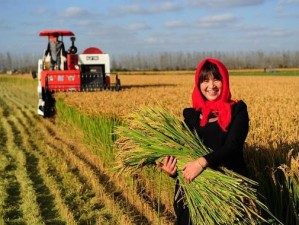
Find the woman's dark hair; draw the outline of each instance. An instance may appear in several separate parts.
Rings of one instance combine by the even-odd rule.
[[[203,82],[204,80],[208,80],[211,75],[212,77],[213,75],[214,79],[221,80],[222,82],[222,77],[216,64],[215,64],[211,62],[207,61],[202,67],[199,76],[199,84]]]

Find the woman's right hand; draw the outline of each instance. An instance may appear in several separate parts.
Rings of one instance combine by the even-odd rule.
[[[159,162],[156,162],[156,164],[170,176],[172,176],[176,175],[177,171],[177,167],[176,165],[177,159],[173,156],[166,156],[164,159],[163,163]]]

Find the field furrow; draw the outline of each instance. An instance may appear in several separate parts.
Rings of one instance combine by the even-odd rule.
[[[107,205],[111,205],[111,203],[118,204],[120,212],[125,215],[129,215],[129,216],[134,224],[155,224],[160,222],[163,224],[171,224],[173,217],[162,205],[160,210],[163,210],[163,217],[159,218],[158,211],[157,202],[153,201],[142,187],[137,185],[139,188],[133,187],[139,182],[136,178],[128,177],[114,177],[112,173],[103,172],[102,162],[100,158],[95,156],[92,151],[66,137],[61,133],[62,129],[54,129],[52,121],[46,121],[47,126],[43,126],[45,133],[50,133],[53,140],[49,139],[48,146],[53,146],[53,148],[58,148],[58,154],[64,154],[56,157],[68,159],[72,165],[74,165],[82,170],[82,174],[85,178],[93,187],[93,188],[98,190],[104,200],[107,201]],[[122,179],[130,179],[129,182]],[[134,182],[135,185],[127,184]],[[74,129],[74,127],[69,127],[69,129]],[[57,146],[60,142],[62,146]],[[114,205],[114,211],[117,206]],[[106,198],[112,199],[110,201]],[[155,186],[153,189],[157,189]],[[75,130],[71,132],[76,132]]]
[[[21,181],[22,187],[22,205],[24,217],[28,218],[27,224],[66,224],[61,219],[57,209],[53,201],[54,197],[49,188],[45,183],[45,180],[38,167],[40,162],[39,158],[35,156],[32,152],[37,148],[36,145],[29,145],[28,142],[31,136],[30,129],[26,128],[21,122],[20,115],[21,110],[17,107],[14,108],[17,110],[11,110],[11,117],[6,121],[11,131],[12,143],[17,149],[17,153],[12,154],[13,158],[19,161],[17,165],[21,168],[18,172],[18,176]]]
[[[140,224],[148,224],[147,220],[142,213],[126,200],[126,199],[113,183],[110,181],[110,177],[104,173],[102,171],[99,167],[100,162],[96,160],[91,161],[87,159],[92,157],[87,155],[89,151],[83,148],[83,146],[77,147],[75,143],[71,143],[71,140],[63,139],[63,134],[53,130],[53,124],[49,123],[47,126],[41,127],[40,132],[48,133],[49,139],[45,142],[48,147],[47,153],[48,152],[50,158],[63,158],[68,168],[72,168],[72,172],[75,173],[84,185],[84,190],[90,189],[93,190],[97,198],[107,206],[114,215],[114,217],[119,217],[119,220],[129,223]]]
[[[64,158],[56,155],[52,152],[58,152],[61,150],[57,148],[51,148],[45,140],[48,138],[43,137],[41,132],[36,133],[36,127],[30,127],[34,121],[34,117],[32,118],[24,112],[22,112],[22,116],[18,119],[19,128],[25,136],[27,132],[27,136],[32,138],[26,140],[26,144],[31,151],[26,152],[28,156],[32,160],[30,164],[28,164],[28,169],[31,170],[35,169],[32,174],[32,179],[41,184],[45,182],[55,196],[55,200],[49,202],[41,200],[42,208],[45,213],[51,214],[50,205],[60,205],[59,211],[64,213],[62,216],[66,219],[67,224],[96,224],[97,213],[96,212],[103,207],[102,204],[96,203],[93,198],[94,194],[89,188],[85,188],[84,181],[76,174],[77,169],[70,167],[67,163]],[[42,184],[38,189],[41,193],[45,194],[49,192]],[[111,216],[107,216],[109,219]]]
[[[22,170],[22,164],[20,164],[21,158],[22,157],[21,152],[17,145],[14,141],[14,133],[9,124],[10,120],[5,120],[8,118],[4,116],[1,120],[1,133],[3,138],[1,141],[1,145],[6,144],[1,150],[1,156],[3,164],[1,170],[1,187],[2,209],[0,214],[2,222],[6,224],[26,224],[26,220],[24,215],[22,201],[23,196],[24,196],[22,179],[21,175],[23,171]]]
[[[147,224],[151,223],[142,211],[129,202],[126,197],[111,180],[110,176],[104,173],[97,164],[102,164],[99,160],[95,160],[91,153],[81,144],[76,143],[63,133],[59,133],[54,120],[45,120],[35,114],[34,110],[18,99],[18,94],[10,93],[8,95],[4,87],[4,95],[0,98],[1,114],[5,115],[2,120],[2,137],[11,136],[8,140],[2,139],[2,146],[13,146],[16,150],[6,151],[6,157],[3,151],[1,160],[14,165],[10,171],[6,168],[6,177],[0,177],[12,186],[15,196],[10,195],[11,189],[5,188],[6,197],[2,202],[5,204],[1,208],[1,218],[6,223],[13,220],[26,224]],[[11,210],[6,206],[8,201],[15,203],[10,206]],[[2,184],[1,190],[5,190]],[[6,208],[5,213],[2,208]]]

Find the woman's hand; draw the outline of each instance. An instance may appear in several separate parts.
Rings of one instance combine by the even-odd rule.
[[[156,164],[170,176],[174,176],[177,172],[177,168],[176,164],[177,160],[174,156],[166,156],[163,163],[159,162],[156,162]]]
[[[202,173],[204,169],[208,166],[208,164],[205,158],[201,157],[202,158],[197,159],[194,161],[187,163],[183,168],[183,176],[187,183],[189,183],[193,181],[198,175]]]

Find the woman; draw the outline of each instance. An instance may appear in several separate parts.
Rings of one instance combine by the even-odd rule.
[[[176,176],[177,169],[182,169],[184,178],[188,184],[190,183],[208,167],[216,169],[220,166],[224,166],[229,169],[241,174],[246,175],[246,167],[243,156],[243,147],[249,128],[249,119],[246,104],[242,101],[235,101],[231,100],[231,95],[229,85],[229,78],[227,69],[224,64],[216,59],[208,58],[199,63],[195,75],[195,85],[192,96],[193,107],[184,109],[183,113],[185,122],[191,130],[195,130],[206,146],[213,150],[212,152],[206,155],[186,164],[183,168],[176,168],[176,161],[177,159],[171,156],[165,158],[164,163],[159,166],[171,176]],[[183,193],[177,182],[175,193],[174,207],[177,218],[177,225],[191,224],[188,208],[184,202]]]

